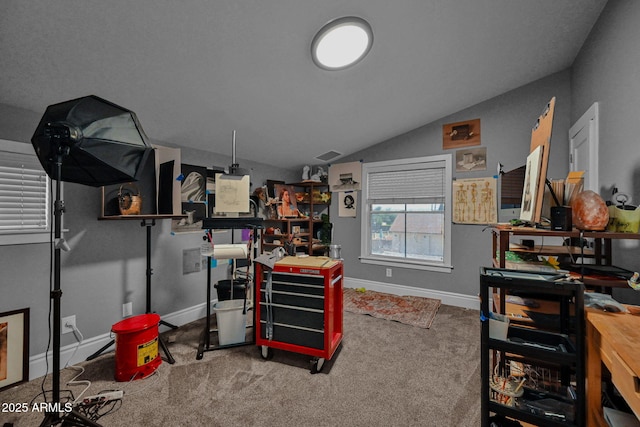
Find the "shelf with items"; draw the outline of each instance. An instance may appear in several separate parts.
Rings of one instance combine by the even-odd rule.
[[[482,426],[490,425],[491,414],[541,426],[583,426],[585,419],[585,368],[584,287],[583,283],[563,280],[553,273],[533,272],[493,268],[482,268],[480,276],[481,324],[481,410]],[[514,317],[513,303],[505,303],[510,295],[527,298],[531,301],[551,302],[555,309],[555,313],[544,312],[542,317],[531,316],[527,325],[520,326],[505,320]],[[490,289],[504,296],[495,313],[490,312]],[[529,313],[536,312],[542,306],[530,308]]]
[[[292,187],[295,192],[296,206],[301,216],[294,218],[265,219],[265,231],[262,237],[262,250],[268,252],[279,247],[284,247],[290,240],[298,252],[302,252],[309,255],[318,255],[325,254],[328,250],[328,243],[323,243],[321,237],[326,227],[323,216],[328,222],[331,197],[328,184],[319,182],[307,181],[285,185]]]
[[[534,262],[540,256],[550,256],[563,257],[571,261],[576,260],[567,266],[573,277],[578,278],[588,287],[601,288],[609,291],[615,287],[628,287],[626,279],[610,274],[598,274],[594,272],[585,273],[585,268],[591,265],[606,267],[613,267],[613,261],[612,240],[618,240],[629,239],[636,240],[640,239],[640,234],[604,231],[582,231],[578,230],[566,231],[549,230],[526,227],[492,227],[492,259],[494,267],[525,270],[542,270],[545,264]],[[513,242],[515,236],[522,238],[536,239],[541,240],[541,244],[529,247]],[[560,238],[569,245],[561,245],[551,244],[546,238]],[[591,247],[585,247],[585,243],[590,243]],[[583,263],[587,259],[591,264]],[[561,262],[560,268],[566,268]],[[546,269],[553,268],[546,264]],[[518,262],[523,258],[525,262]]]

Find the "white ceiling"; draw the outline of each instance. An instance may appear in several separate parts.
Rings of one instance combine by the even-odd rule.
[[[0,102],[42,113],[48,105],[91,94],[99,96],[136,112],[147,135],[153,140],[231,155],[231,131],[237,130],[237,157],[291,168],[320,163],[314,158],[331,150],[347,155],[405,132],[570,66],[607,0],[241,0],[57,0],[3,0],[0,9]],[[373,48],[363,61],[350,69],[334,72],[317,69],[310,57],[310,44],[315,32],[331,19],[356,14],[370,22],[374,33]]]

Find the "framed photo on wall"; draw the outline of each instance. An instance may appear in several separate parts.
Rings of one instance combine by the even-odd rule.
[[[0,313],[0,392],[15,385],[28,381],[29,375],[29,308]]]
[[[462,122],[451,123],[443,125],[443,149],[451,149],[481,145],[480,132],[480,119],[474,119]]]

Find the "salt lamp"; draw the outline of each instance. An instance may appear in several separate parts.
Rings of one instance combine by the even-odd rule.
[[[589,190],[579,192],[571,202],[572,214],[572,221],[574,226],[581,230],[604,230],[608,223],[609,219],[609,213],[605,201],[596,192]]]

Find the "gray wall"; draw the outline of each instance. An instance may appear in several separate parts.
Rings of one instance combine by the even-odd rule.
[[[613,186],[630,195],[634,205],[640,204],[640,145],[638,133],[638,121],[640,109],[640,35],[638,24],[640,17],[640,2],[629,0],[608,2],[577,58],[571,72],[572,86],[571,113],[572,122],[576,120],[595,102],[599,102],[600,122],[599,175],[601,194],[605,199],[610,198]],[[614,243],[614,263],[634,271],[640,270],[640,241],[619,241]],[[636,291],[628,290],[614,292],[614,296],[621,300],[640,304],[640,297]]]
[[[639,56],[637,48],[640,38],[636,23],[640,20],[640,2],[628,1],[609,2],[573,67],[459,112],[377,145],[340,161],[362,160],[366,162],[438,154],[442,153],[442,124],[480,118],[482,145],[488,148],[487,171],[455,174],[459,179],[493,175],[498,161],[508,170],[524,164],[529,150],[531,127],[549,99],[557,97],[549,170],[549,178],[564,178],[568,170],[568,128],[595,101],[600,102],[600,179],[604,193],[614,184],[640,202],[640,154],[636,134],[640,101]],[[145,296],[145,232],[137,221],[96,221],[100,210],[99,190],[74,184],[65,184],[67,236],[73,251],[63,254],[63,281],[62,315],[76,314],[78,326],[87,338],[104,334],[121,318],[121,304],[126,301],[134,302],[134,313],[143,313]],[[338,218],[335,203],[332,208],[335,242],[341,244],[347,277],[446,291],[472,296],[478,293],[478,267],[490,264],[490,235],[482,226],[452,225],[453,272],[449,274],[395,268],[393,277],[386,280],[383,267],[360,264],[358,260],[360,245],[360,218]],[[3,296],[0,300],[0,311],[28,307],[32,308],[31,355],[40,354],[46,349],[49,276],[49,250],[47,245],[0,246],[0,286]],[[182,249],[199,247],[201,241],[200,234],[171,236],[169,221],[160,221],[152,230],[153,309],[161,314],[174,312],[205,302],[205,272],[182,275]],[[0,104],[0,139],[29,142],[41,114]],[[239,158],[240,166],[253,169],[252,180],[255,186],[267,179],[299,180],[299,171],[276,170],[267,165],[244,162]],[[228,156],[182,149],[182,162],[206,166],[230,164]],[[639,271],[637,244],[628,245],[616,252],[616,264]],[[624,299],[634,299],[632,292],[619,292]],[[71,338],[64,335],[63,345],[71,343]],[[223,277],[224,271],[217,271],[215,277]]]
[[[481,122],[481,146],[487,147],[487,171],[454,173],[454,178],[490,177],[495,175],[497,162],[501,162],[507,170],[524,165],[530,149],[531,129],[551,98],[556,97],[548,176],[552,178],[565,178],[568,170],[568,138],[570,102],[570,90],[569,71],[566,70],[471,107],[350,156],[343,161],[361,160],[367,162],[450,153],[455,155],[455,150],[442,150],[442,128],[443,124],[479,118]],[[360,263],[360,218],[339,218],[334,203],[331,214],[335,229],[335,243],[342,245],[342,255],[345,259],[345,275],[361,279],[475,296],[478,292],[478,275],[480,266],[491,266],[491,234],[484,226],[452,224],[452,273],[439,273],[394,267],[392,278],[385,277],[385,267]]]
[[[99,189],[65,182],[64,189],[66,238],[71,248],[71,252],[62,252],[62,289],[61,312],[63,317],[75,314],[78,327],[86,339],[108,333],[115,322],[122,320],[122,303],[133,302],[133,314],[144,314],[146,298],[146,230],[138,220],[108,221],[97,221],[101,211],[101,193]],[[47,325],[49,301],[49,277],[50,253],[48,244],[0,246],[0,312],[26,307],[31,307],[30,355],[43,354],[46,348],[48,334]],[[206,271],[182,275],[182,253],[184,249],[199,248],[202,242],[202,234],[171,235],[171,220],[159,220],[152,229],[152,309],[160,314],[174,313],[204,303],[206,299]],[[0,104],[0,138],[28,143],[42,115]],[[254,187],[269,179],[292,181],[300,179],[299,173],[237,159],[241,167],[251,169],[251,176]],[[228,166],[231,162],[231,156],[182,148],[181,153],[182,163],[204,166]],[[227,277],[227,266],[219,266],[213,270],[213,281]],[[215,235],[214,239],[219,243],[230,242],[229,232]],[[62,337],[62,346],[76,342],[71,333]],[[161,145],[170,145],[152,141]]]

